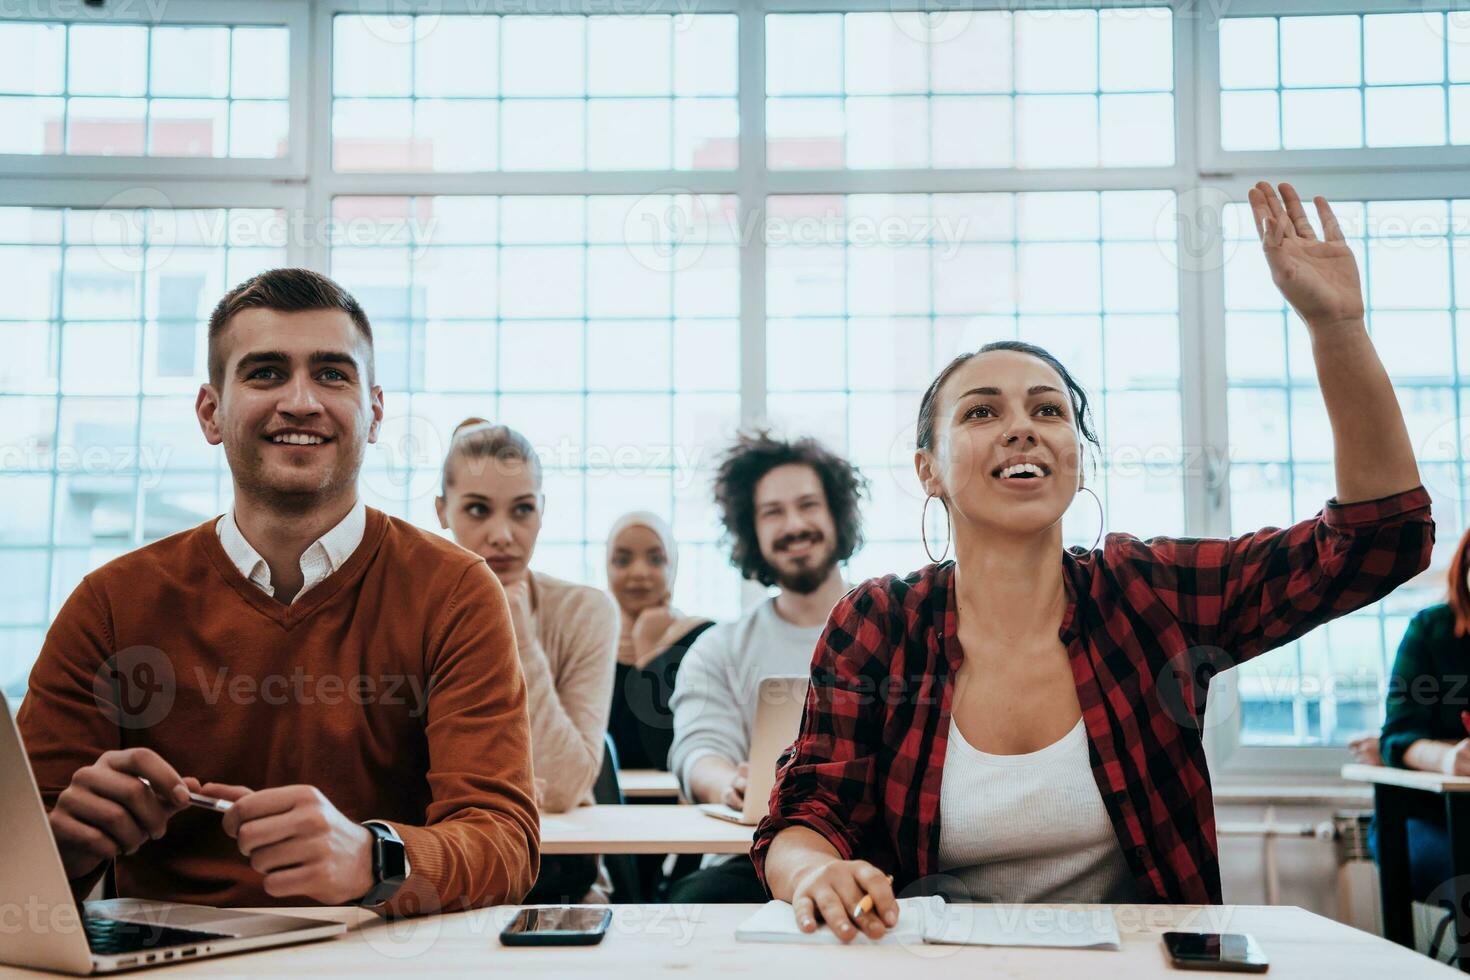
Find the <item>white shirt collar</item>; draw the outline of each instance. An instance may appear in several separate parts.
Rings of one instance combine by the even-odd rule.
[[[294,598],[293,603],[343,565],[362,542],[366,527],[366,505],[359,499],[347,516],[304,551],[299,561],[304,578],[303,585]],[[268,596],[275,596],[268,564],[245,538],[239,529],[233,509],[218,520],[216,530],[224,550],[242,576],[260,588]]]

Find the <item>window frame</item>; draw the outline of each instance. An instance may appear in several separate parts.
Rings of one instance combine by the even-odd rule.
[[[339,14],[375,13],[359,0],[254,0],[231,5],[228,19],[208,0],[172,0],[155,19],[146,5],[96,11],[85,7],[7,14],[8,19],[162,24],[189,23],[285,25],[291,32],[289,156],[276,160],[0,155],[0,204],[70,207],[102,206],[119,193],[142,185],[159,190],[181,207],[280,207],[301,215],[309,228],[329,220],[336,196],[372,195],[641,194],[672,191],[735,195],[741,228],[757,226],[770,195],[922,192],[1168,190],[1180,196],[1205,193],[1210,201],[1243,200],[1248,178],[1293,180],[1330,197],[1415,198],[1463,193],[1463,173],[1449,168],[1470,165],[1470,147],[1305,151],[1224,152],[1219,149],[1218,10],[1201,0],[1100,5],[1105,8],[1167,6],[1173,10],[1175,159],[1171,166],[1138,168],[891,170],[771,170],[765,164],[765,19],[768,14],[955,10],[921,0],[706,0],[696,11],[737,16],[738,164],[730,171],[395,172],[337,173],[332,168],[332,19]],[[1221,243],[1216,240],[1190,271],[1178,262],[1182,446],[1200,462],[1184,471],[1184,533],[1199,537],[1229,534],[1228,436]],[[1204,742],[1220,782],[1336,778],[1336,768],[1349,759],[1345,748],[1242,746],[1233,685],[1218,685]],[[739,249],[740,420],[745,426],[764,420],[767,406],[766,245],[756,234]],[[1235,0],[1228,15],[1405,12],[1403,0],[1286,0]],[[622,12],[626,5],[605,0],[528,0],[502,12],[475,0],[442,0],[425,13],[605,14]],[[327,242],[291,236],[288,261],[322,271],[330,267]],[[694,12],[681,0],[639,0],[638,13],[684,15]],[[1014,0],[976,0],[964,10],[1015,10]],[[741,593],[746,608],[765,595],[767,590],[747,582]],[[1055,0],[1046,9],[1097,9],[1098,3]],[[413,4],[382,6],[389,15],[416,13]],[[1454,0],[1416,6],[1454,11]]]
[[[1349,0],[1232,0],[1223,12],[1210,3],[1200,3],[1200,31],[1197,36],[1199,73],[1196,109],[1199,121],[1197,153],[1202,174],[1261,171],[1283,168],[1321,173],[1358,173],[1398,171],[1470,166],[1470,144],[1414,147],[1368,147],[1341,149],[1224,150],[1221,145],[1219,26],[1222,20],[1267,17],[1397,14],[1463,13],[1463,5],[1450,0],[1423,0],[1411,8],[1400,0],[1364,0],[1355,4]],[[1186,0],[1193,7],[1198,0]]]
[[[285,157],[270,159],[215,157],[69,155],[65,154],[0,154],[0,175],[17,177],[102,179],[132,177],[140,180],[179,179],[247,179],[304,180],[307,174],[308,138],[306,99],[313,43],[309,33],[309,8],[295,0],[260,0],[230,5],[229,18],[223,18],[221,6],[208,0],[170,0],[155,7],[141,1],[95,9],[79,4],[57,4],[49,11],[40,4],[25,5],[23,10],[5,13],[5,21],[88,25],[191,26],[256,26],[285,27],[289,32],[288,151]]]

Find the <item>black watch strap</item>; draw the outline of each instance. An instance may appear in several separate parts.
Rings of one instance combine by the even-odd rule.
[[[403,842],[391,825],[377,821],[368,821],[363,826],[373,835],[372,850],[372,868],[375,886],[357,902],[363,906],[376,905],[389,900],[397,893],[409,874],[409,867]]]

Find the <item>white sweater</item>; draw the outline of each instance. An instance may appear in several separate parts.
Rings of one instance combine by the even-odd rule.
[[[1136,900],[1135,886],[1094,778],[1082,720],[1060,740],[1034,752],[1015,755],[993,755],[970,746],[951,717],[941,783],[939,867],[944,874],[958,879],[973,901],[1012,903],[1076,902],[1085,903],[1126,903]]]
[[[681,663],[670,702],[675,733],[669,756],[670,769],[677,776],[686,799],[694,799],[688,777],[695,762],[708,755],[715,755],[734,764],[748,761],[761,678],[771,675],[808,675],[816,645],[825,626],[798,627],[783,619],[775,610],[774,599],[767,599],[733,623],[721,623],[705,631],[693,644]]]

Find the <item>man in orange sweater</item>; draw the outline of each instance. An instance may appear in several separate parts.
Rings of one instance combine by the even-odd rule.
[[[223,446],[235,486],[232,512],[110,562],[83,578],[50,627],[18,718],[66,871],[81,896],[112,866],[119,895],[218,905],[377,904],[404,914],[518,901],[536,878],[539,854],[525,690],[504,593],[482,559],[437,536],[363,505],[356,488],[363,457],[383,418],[383,391],[374,383],[371,327],[359,304],[331,280],[305,269],[280,269],[255,277],[225,295],[209,320],[209,381],[200,388],[195,411],[208,443]],[[189,789],[234,801],[226,815],[186,807]]]

